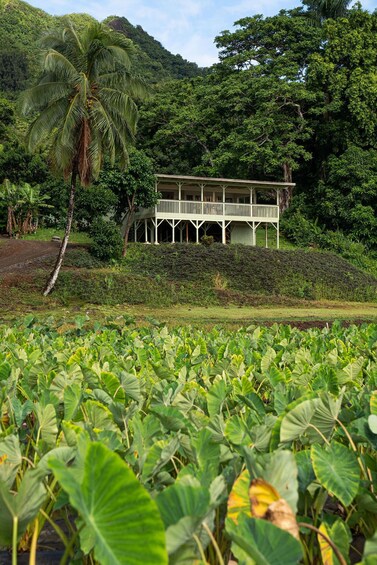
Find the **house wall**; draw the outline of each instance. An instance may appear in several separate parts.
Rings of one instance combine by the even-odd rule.
[[[231,224],[230,241],[232,244],[236,244],[253,245],[253,232],[251,228],[246,224],[239,224],[235,223]]]

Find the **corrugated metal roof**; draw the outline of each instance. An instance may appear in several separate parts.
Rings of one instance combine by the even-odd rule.
[[[174,182],[174,181],[178,182],[198,184],[211,184],[232,186],[249,186],[268,189],[271,188],[284,188],[297,186],[295,183],[262,181],[241,179],[216,178],[193,176],[172,175],[162,174],[156,174],[157,179],[161,181],[164,180]]]

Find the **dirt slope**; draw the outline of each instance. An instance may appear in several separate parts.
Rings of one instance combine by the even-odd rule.
[[[9,240],[1,240],[0,245],[0,273],[5,273],[31,266],[43,259],[53,257],[57,255],[60,246],[60,242],[51,242],[29,241],[11,239]]]

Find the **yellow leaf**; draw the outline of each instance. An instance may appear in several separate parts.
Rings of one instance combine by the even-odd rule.
[[[234,484],[231,492],[228,499],[228,511],[227,516],[231,519],[237,524],[238,522],[238,517],[241,512],[243,512],[250,517],[251,517],[249,494],[250,478],[249,472],[246,470],[241,473],[241,474],[236,480]]]
[[[317,534],[323,565],[334,565],[334,558],[333,551],[331,547],[327,541],[319,534]],[[320,533],[321,532],[329,538],[329,533],[324,523],[322,523],[319,528]]]
[[[279,500],[271,503],[268,508],[265,515],[265,519],[269,521],[278,527],[286,531],[290,534],[297,539],[299,539],[299,530],[295,516],[291,508],[285,499],[280,498]]]
[[[4,463],[8,457],[7,454],[3,454],[5,455],[0,456],[0,465]]]
[[[372,391],[370,399],[370,411],[372,415],[377,415],[377,391]]]
[[[264,518],[268,508],[272,503],[277,501],[280,499],[280,495],[273,486],[262,479],[254,479],[251,483],[249,491],[249,495],[251,507],[251,512],[252,516],[260,518]]]

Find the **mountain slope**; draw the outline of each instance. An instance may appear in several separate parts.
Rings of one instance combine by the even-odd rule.
[[[67,17],[79,27],[95,20],[92,16],[85,14],[71,14],[59,17],[51,15],[21,0],[0,0],[0,91],[9,96],[15,95],[29,84],[38,74],[40,53],[38,47],[38,41],[42,34],[59,25]],[[181,56],[172,54],[139,26],[133,26],[126,18],[113,16],[104,21],[113,28],[123,33],[133,40],[137,47],[138,53],[136,71],[143,76],[149,82],[155,83],[167,79],[195,76],[203,72],[197,65],[184,60]]]
[[[145,71],[160,80],[167,78],[190,78],[203,73],[203,69],[200,69],[196,63],[189,62],[180,55],[173,55],[158,41],[150,35],[139,25],[134,26],[124,17],[115,17],[108,17],[105,21],[111,28],[124,34],[134,42],[146,56],[141,63],[144,67]]]

